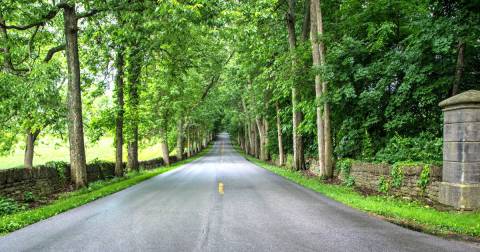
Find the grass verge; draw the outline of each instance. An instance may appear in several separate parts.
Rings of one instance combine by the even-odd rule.
[[[209,152],[211,145],[193,157],[175,163],[167,167],[162,167],[151,170],[146,170],[134,173],[130,173],[122,178],[116,178],[105,181],[99,181],[92,183],[87,187],[82,189],[64,194],[58,199],[47,205],[32,209],[23,211],[13,214],[0,217],[0,235],[4,235],[50,217],[85,204],[95,200],[125,189],[131,186],[148,179],[176,168],[199,158]]]
[[[307,177],[303,173],[272,165],[247,155],[236,146],[236,150],[248,160],[263,168],[288,179],[303,186],[349,206],[381,217],[389,221],[408,228],[428,233],[442,236],[459,238],[465,240],[469,240],[480,241],[480,212],[475,212],[439,211],[423,205],[418,202],[414,202],[392,197],[382,196],[364,196],[360,194],[353,189],[342,185],[337,185],[322,183],[321,179],[313,177]]]

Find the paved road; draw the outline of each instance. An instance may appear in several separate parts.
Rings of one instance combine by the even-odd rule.
[[[233,150],[227,135],[222,134],[210,154],[178,169],[161,175],[120,192],[22,229],[0,239],[0,251],[296,251],[479,251],[469,244],[445,240],[432,236],[408,230],[372,217],[344,206],[325,197],[287,181],[248,162]],[[219,182],[224,184],[224,194],[219,193]]]

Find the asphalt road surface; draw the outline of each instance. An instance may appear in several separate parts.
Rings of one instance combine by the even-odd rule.
[[[226,134],[221,134],[209,154],[180,168],[153,178],[122,191],[27,227],[0,238],[0,251],[296,251],[473,251],[479,251],[478,247],[463,242],[451,241],[405,229],[350,208],[288,181],[252,164],[236,153],[233,149]]]

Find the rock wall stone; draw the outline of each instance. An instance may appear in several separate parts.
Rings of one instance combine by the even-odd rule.
[[[388,193],[394,195],[402,197],[421,198],[427,198],[433,201],[438,201],[439,191],[439,187],[441,180],[442,169],[440,167],[430,166],[430,173],[429,182],[424,191],[422,189],[418,184],[423,168],[423,166],[404,166],[400,168],[403,172],[403,176],[402,185],[398,188],[391,187]],[[374,191],[379,192],[379,184],[382,177],[386,180],[391,180],[392,166],[387,164],[359,163],[353,163],[349,175],[354,177],[356,186],[362,188]],[[345,176],[341,174],[340,178],[345,178]]]
[[[68,164],[64,164],[66,165],[60,169],[64,171],[64,174],[59,174],[55,168],[43,165],[35,167],[31,169],[21,168],[4,169],[0,171],[0,196],[11,198],[22,201],[24,198],[25,192],[31,192],[37,197],[47,196],[61,191],[66,189],[70,180],[70,168]],[[114,162],[96,161],[90,164],[87,164],[87,177],[89,182],[113,178],[115,166]],[[157,168],[160,166],[165,165],[162,158],[155,159],[139,162],[140,167],[147,170]],[[170,157],[171,163],[176,162],[178,158],[174,157]]]

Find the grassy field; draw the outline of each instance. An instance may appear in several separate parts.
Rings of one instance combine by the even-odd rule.
[[[363,196],[350,187],[323,183],[319,178],[305,176],[303,173],[275,166],[246,155],[236,146],[237,151],[243,155],[247,159],[261,167],[303,186],[349,206],[381,217],[391,222],[410,228],[433,234],[445,236],[459,236],[466,239],[472,238],[476,240],[480,239],[480,212],[439,211],[417,202],[409,201],[397,198],[382,196]]]
[[[8,215],[0,216],[0,236],[32,224],[39,221],[53,216],[66,211],[119,191],[165,172],[172,170],[201,157],[209,152],[212,145],[208,145],[210,146],[191,158],[177,162],[167,167],[161,167],[153,170],[149,170],[131,173],[122,178],[116,178],[109,180],[90,183],[88,187],[80,190],[67,193],[63,195],[58,199],[50,204]]]
[[[68,142],[57,138],[49,137],[45,137],[39,139],[35,148],[34,165],[38,165],[43,164],[49,161],[69,161],[69,151]],[[106,137],[95,143],[86,143],[86,152],[87,162],[97,159],[108,161],[114,161],[115,157],[113,142],[113,137]],[[7,156],[0,156],[0,169],[14,168],[23,166],[24,152],[23,146],[19,144],[16,150],[11,154]],[[149,146],[140,150],[139,157],[140,160],[147,160],[160,157],[161,155],[159,143],[155,145]],[[126,161],[126,151],[124,151],[125,159]]]

